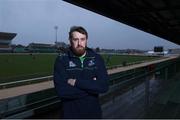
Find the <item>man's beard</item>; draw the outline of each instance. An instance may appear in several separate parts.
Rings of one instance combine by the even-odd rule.
[[[79,46],[77,48],[73,48],[72,46],[72,50],[75,55],[79,57],[80,56],[82,56],[85,52],[85,47]]]

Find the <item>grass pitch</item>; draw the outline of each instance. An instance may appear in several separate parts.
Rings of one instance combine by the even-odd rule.
[[[57,56],[57,54],[14,54],[0,54],[0,83],[8,82],[13,81],[26,79],[30,78],[39,77],[43,76],[52,75],[54,64],[55,59]],[[157,57],[140,56],[122,55],[102,55],[106,64],[106,66],[111,67],[109,66],[121,65],[124,61],[127,63],[135,62],[140,61],[156,59]]]

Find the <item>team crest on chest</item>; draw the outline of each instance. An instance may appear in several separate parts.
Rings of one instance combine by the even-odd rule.
[[[90,60],[88,64],[89,67],[95,65],[95,64],[94,60]]]
[[[73,61],[69,61],[69,67],[76,67],[76,65]]]

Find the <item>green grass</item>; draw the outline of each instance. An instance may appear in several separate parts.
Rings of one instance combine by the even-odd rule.
[[[56,55],[44,54],[39,54],[35,55],[32,55],[34,56],[28,55],[0,55],[0,82],[5,82],[19,79],[24,79],[41,76],[51,75],[52,73],[54,61],[56,57]]]
[[[28,54],[1,54],[0,57],[0,83],[18,80],[26,79],[30,78],[43,76],[52,75],[54,62],[57,55],[55,54],[34,54],[33,56]],[[122,64],[123,61],[126,61],[127,63],[141,61],[155,59],[155,57],[141,56],[120,55],[112,55],[109,60],[110,60],[106,66],[112,66]],[[106,63],[108,57],[107,55],[103,55],[103,57]]]
[[[110,66],[121,65],[124,63],[122,62],[130,63],[143,61],[147,61],[155,59],[159,58],[158,57],[150,56],[144,56],[130,55],[112,55],[109,60],[109,62],[107,62],[108,60],[108,55],[103,55],[104,61],[105,59],[106,66]]]

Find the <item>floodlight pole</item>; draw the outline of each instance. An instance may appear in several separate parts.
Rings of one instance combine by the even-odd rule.
[[[56,26],[58,25],[54,26],[55,32],[55,45],[57,42],[57,34],[58,26]]]

